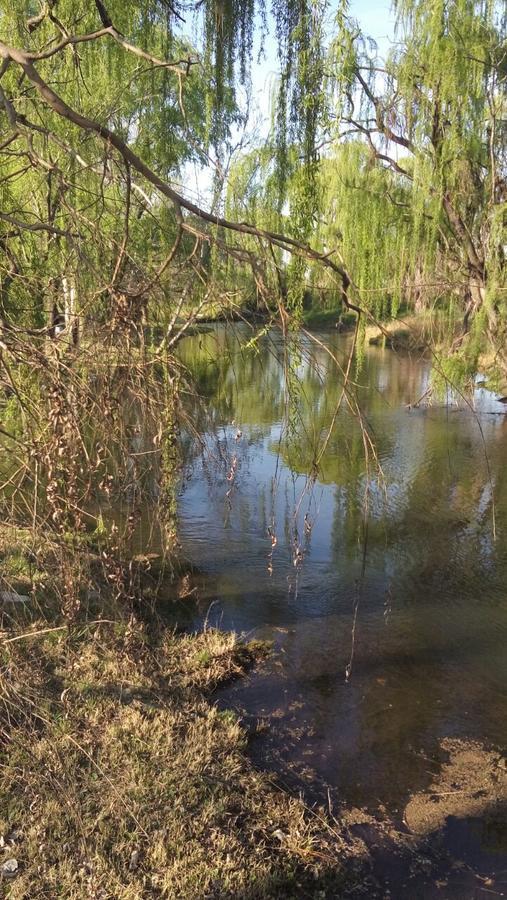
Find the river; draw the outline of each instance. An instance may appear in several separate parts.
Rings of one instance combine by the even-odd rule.
[[[343,803],[375,809],[382,803],[393,815],[400,814],[410,793],[427,785],[433,768],[442,758],[442,739],[461,738],[500,748],[507,746],[507,415],[494,394],[479,386],[467,401],[451,393],[413,407],[430,385],[431,358],[369,346],[350,372],[364,427],[349,401],[335,414],[343,383],[334,359],[346,366],[351,337],[333,333],[316,334],[319,344],[303,334],[289,356],[293,402],[287,405],[287,358],[280,335],[274,331],[261,336],[254,349],[244,349],[251,335],[246,326],[217,327],[181,342],[181,355],[203,393],[207,427],[202,448],[189,459],[179,501],[180,534],[185,554],[209,577],[214,590],[193,612],[193,625],[210,624],[274,642],[275,651],[268,663],[224,691],[219,701],[240,711],[247,722],[268,724],[252,744],[252,753],[291,787],[303,787],[310,798],[329,791]],[[332,423],[331,433],[315,479],[306,475]],[[366,460],[363,429],[367,425],[378,458]]]

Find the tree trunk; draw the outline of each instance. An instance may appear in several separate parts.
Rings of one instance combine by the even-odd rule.
[[[62,277],[62,288],[64,300],[64,316],[65,328],[74,345],[78,346],[79,340],[79,321],[77,315],[77,293],[75,281],[75,277],[66,275]]]

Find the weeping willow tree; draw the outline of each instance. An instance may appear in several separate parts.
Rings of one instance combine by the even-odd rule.
[[[424,258],[428,266],[431,246],[431,226],[427,216],[416,227],[411,211],[411,196],[409,187],[399,174],[385,167],[373,165],[370,148],[362,140],[349,140],[338,146],[321,161],[320,176],[322,187],[321,213],[318,228],[318,239],[324,252],[337,247],[356,276],[358,289],[368,309],[376,319],[395,317],[401,307],[409,300],[418,268]],[[316,287],[322,291],[327,302],[335,305],[339,299],[332,285],[315,272]],[[328,290],[332,297],[325,297]]]
[[[228,220],[221,217],[221,204],[206,212],[170,183],[189,159],[205,161],[212,149],[218,158],[236,125],[244,120],[237,90],[248,91],[256,28],[260,27],[261,48],[267,20],[264,4],[209,1],[188,6],[161,0],[141,4],[97,1],[91,4],[52,0],[29,6],[16,1],[1,17],[2,63],[3,174],[4,230],[0,237],[6,261],[2,289],[3,305],[29,282],[20,279],[19,244],[23,244],[23,272],[36,259],[42,296],[48,283],[69,294],[68,270],[74,278],[73,295],[104,301],[103,285],[96,285],[106,245],[110,248],[105,263],[115,287],[129,268],[134,278],[123,277],[123,293],[148,261],[156,270],[176,240],[180,254],[182,233],[214,247],[214,252],[254,269],[254,280],[271,286],[283,282],[285,300],[292,309],[300,308],[310,262],[319,260],[346,304],[351,281],[357,307],[376,314],[396,305],[410,292],[424,299],[426,285],[443,286],[462,317],[461,353],[472,364],[485,331],[499,345],[505,318],[505,22],[499,2],[397,3],[399,39],[387,60],[381,62],[340,1],[330,34],[326,3],[289,0],[272,5],[280,71],[273,130],[265,147],[235,169],[227,197]],[[259,194],[246,222],[236,215],[232,194],[243,178],[251,206],[254,190]],[[193,16],[196,50],[181,37]],[[260,277],[259,257],[274,259],[274,271]],[[47,320],[47,295],[33,318],[38,326]],[[337,145],[359,142],[363,147],[336,152]],[[348,225],[357,222],[355,241]]]
[[[174,550],[174,487],[176,480],[178,423],[192,425],[179,402],[181,385],[187,390],[186,375],[175,353],[176,344],[199,314],[214,314],[225,292],[208,260],[213,254],[224,262],[248,268],[262,293],[276,291],[280,266],[295,257],[287,279],[294,307],[308,263],[321,261],[340,281],[346,270],[309,243],[317,196],[317,136],[324,100],[322,23],[325,9],[305,1],[276,3],[274,16],[281,68],[273,180],[276,214],[259,222],[223,216],[220,205],[208,210],[197,204],[183,181],[186,163],[218,159],[231,138],[233,126],[242,121],[241,94],[248,93],[255,24],[264,18],[262,5],[230,1],[174,5],[166,0],[93,0],[45,0],[28,4],[16,0],[0,13],[0,381],[4,454],[2,510],[6,518],[50,539],[53,572],[65,573],[61,600],[69,617],[78,612],[88,555],[87,535],[93,533],[103,548],[108,581],[126,601],[133,602],[137,589],[132,568],[116,562],[131,555],[137,527],[141,527],[140,496],[155,502],[164,549]],[[281,214],[291,184],[290,218]],[[101,511],[120,501],[111,521]]]
[[[313,158],[302,135],[288,129],[283,84],[276,103],[279,118],[266,146],[238,162],[229,183],[229,209],[260,222],[272,219],[275,211],[285,230],[310,234],[321,252],[343,264],[351,276],[361,310],[374,318],[396,313],[402,303],[420,310],[438,303],[447,313],[451,332],[449,366],[455,376],[466,377],[476,371],[480,354],[487,353],[504,371],[507,367],[506,351],[507,141],[507,80],[506,20],[503,3],[457,0],[451,3],[396,2],[397,26],[396,42],[385,60],[350,15],[347,2],[339,3],[331,33],[320,28],[321,63],[314,64],[308,113],[316,113]],[[299,284],[305,281],[318,293],[347,301],[347,294],[325,270],[310,269],[298,260]],[[283,185],[283,203],[275,205],[277,185]],[[284,165],[281,178],[277,152],[284,146]],[[293,268],[277,258],[285,277]],[[311,182],[311,202],[306,192]]]
[[[339,175],[337,227],[343,222],[344,245],[354,256],[354,274],[363,288],[375,292],[394,284],[395,306],[413,283],[420,301],[433,300],[435,283],[461,318],[461,328],[453,347],[463,372],[475,372],[479,353],[487,348],[499,355],[503,368],[507,367],[506,346],[507,296],[505,270],[505,250],[507,242],[507,57],[505,8],[501,3],[466,0],[423,2],[400,0],[394,4],[397,15],[397,41],[386,60],[381,60],[342,9],[337,18],[337,32],[328,54],[331,69],[330,141],[335,144],[345,132],[345,140],[360,140],[363,145],[354,173],[350,171],[350,152],[339,158],[349,167],[347,177]],[[357,254],[347,240],[347,221],[356,218]],[[352,190],[342,189],[346,182]]]
[[[190,6],[156,2],[48,0],[28,6],[17,0],[0,17],[0,195],[1,309],[6,352],[18,353],[12,342],[19,327],[43,344],[60,323],[74,334],[84,322],[107,323],[114,335],[135,332],[143,340],[146,325],[164,329],[156,354],[173,347],[189,321],[224,290],[210,279],[209,255],[226,261],[221,270],[234,279],[247,267],[258,299],[279,298],[278,309],[299,313],[307,284],[338,297],[345,306],[374,317],[395,313],[403,301],[431,301],[435,282],[462,320],[453,348],[464,372],[475,369],[479,352],[488,344],[506,367],[505,221],[506,167],[505,23],[499,3],[397,3],[399,42],[384,63],[377,58],[340,1],[330,35],[325,2],[279,0],[272,7],[280,69],[272,131],[266,144],[238,162],[230,176],[226,208],[203,209],[176,183],[189,159],[201,162],[230,142],[231,128],[241,121],[240,91],[248,91],[255,27],[267,19],[263,5],[211,1]],[[194,48],[184,36],[189,14],[195,17]]]
[[[190,65],[194,57],[188,43],[173,40],[160,16],[141,15],[132,4],[112,4],[110,13],[117,17],[118,41],[106,33],[97,9],[64,2],[45,4],[30,17],[24,4],[13,4],[11,11],[0,13],[0,34],[5,46],[21,46],[38,59],[30,60],[32,80],[4,54],[2,85],[2,177],[0,181],[3,238],[11,279],[3,282],[3,322],[50,328],[53,307],[64,314],[65,286],[70,284],[75,302],[74,315],[96,321],[114,315],[114,296],[124,292],[153,265],[176,230],[174,215],[163,209],[139,178],[109,146],[100,146],[90,130],[74,128],[65,117],[55,114],[44,96],[44,84],[55,85],[60,100],[84,118],[101,122],[130,143],[135,152],[168,178],[194,153],[186,137],[186,123],[177,97],[184,62],[159,69],[120,44],[124,32],[162,58],[170,54]],[[203,134],[204,87],[196,78],[187,86],[185,113],[199,135]],[[80,42],[79,37],[100,35]]]
[[[289,171],[292,179],[291,228],[287,243],[283,235],[221,218],[219,202],[203,210],[172,182],[189,159],[204,163],[212,151],[218,160],[235,126],[244,121],[237,90],[248,93],[255,27],[267,19],[263,4],[210,1],[182,6],[164,1],[142,3],[95,0],[92,4],[50,0],[29,6],[18,1],[0,15],[2,93],[0,107],[5,140],[1,147],[4,176],[0,182],[6,212],[4,237],[8,242],[7,284],[3,290],[4,305],[22,284],[15,246],[22,242],[27,260],[42,259],[46,267],[37,265],[42,285],[51,280],[59,284],[72,268],[73,292],[81,298],[105,298],[98,271],[106,269],[116,287],[127,268],[139,272],[148,262],[156,270],[173,245],[184,233],[243,263],[251,264],[254,257],[223,236],[229,232],[258,239],[262,251],[281,245],[294,256],[294,291],[306,264],[299,259],[318,258],[308,245],[317,208],[316,143],[323,107],[323,23],[326,5],[292,0],[274,4],[273,11],[281,71],[277,105],[275,151],[278,210],[284,204]],[[194,18],[196,49],[183,36]],[[35,318],[39,326],[47,317],[47,309]],[[155,275],[144,278],[151,287]]]

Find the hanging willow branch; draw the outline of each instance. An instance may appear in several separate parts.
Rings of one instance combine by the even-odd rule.
[[[35,87],[47,106],[59,116],[86,132],[97,134],[107,145],[115,148],[128,166],[135,170],[173,204],[178,218],[184,230],[196,231],[193,227],[187,226],[182,217],[182,210],[185,210],[204,222],[226,230],[263,239],[268,243],[288,252],[297,257],[318,263],[331,270],[340,277],[342,284],[342,298],[346,307],[360,315],[363,309],[349,300],[347,291],[353,282],[345,267],[331,259],[331,253],[320,253],[305,242],[279,233],[261,229],[247,222],[235,222],[221,216],[211,214],[176,191],[163,179],[158,175],[135,153],[127,143],[108,127],[78,112],[66,103],[40,75],[33,62],[33,55],[19,49],[11,47],[0,41],[0,56],[3,61],[3,73],[11,62],[20,67],[26,76]],[[6,109],[11,120],[15,117],[13,101],[5,100]],[[16,123],[11,121],[12,126],[16,128]]]

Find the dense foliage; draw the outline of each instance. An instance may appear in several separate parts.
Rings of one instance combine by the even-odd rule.
[[[2,227],[0,239],[4,259],[1,295],[4,319],[44,328],[55,306],[101,321],[118,313],[118,297],[133,319],[145,318],[149,302],[152,319],[169,323],[167,293],[196,302],[209,297],[211,280],[234,290],[246,283],[260,302],[271,304],[280,292],[291,310],[300,310],[307,287],[331,303],[345,301],[377,317],[397,311],[402,304],[443,304],[460,323],[454,345],[471,372],[488,340],[496,353],[505,342],[506,75],[505,22],[501,3],[458,0],[452,3],[397,2],[398,40],[384,61],[348,13],[347,3],[275,2],[269,18],[263,5],[209,2],[192,10],[165,2],[81,4],[70,0],[31,6],[17,2],[1,14],[2,66]],[[234,158],[229,177],[221,164],[234,131],[245,121],[251,62],[269,24],[276,33],[280,71],[272,129],[264,145]],[[215,167],[215,199],[209,216],[169,183],[191,159],[203,165],[212,155]],[[163,260],[183,253],[191,259],[192,289]],[[229,220],[213,223],[221,213],[224,190]],[[187,36],[192,19],[194,48]],[[195,288],[196,259],[201,287]],[[308,267],[320,255],[322,266]]]
[[[177,395],[186,377],[173,349],[196,317],[249,306],[277,317],[286,333],[310,303],[377,322],[399,313],[439,308],[447,344],[439,372],[463,383],[487,362],[503,374],[507,371],[506,220],[507,180],[506,24],[501,4],[473,0],[397,2],[398,40],[384,61],[350,16],[346,3],[276,0],[269,14],[261,4],[212,1],[187,5],[153,2],[54,0],[27,5],[17,0],[0,13],[0,250],[1,379],[6,400],[2,427],[16,451],[5,472],[7,506],[20,489],[39,499],[32,521],[51,522],[61,538],[84,531],[87,516],[102,529],[89,504],[103,491],[148,488],[165,499],[162,529],[172,541],[174,438],[182,414]],[[250,67],[268,26],[274,29],[280,69],[270,132],[262,144],[234,153],[234,144],[248,112]],[[213,168],[213,201],[209,210],[197,205],[185,184],[189,164]],[[150,482],[138,460],[156,447],[157,471]],[[286,366],[292,395],[297,393],[297,372]]]
[[[387,59],[382,59],[341,5],[326,53],[322,84],[325,94],[317,131],[320,150],[314,196],[314,211],[306,210],[306,221],[320,250],[343,261],[357,289],[361,308],[376,317],[397,313],[401,305],[420,311],[437,305],[449,315],[453,375],[463,377],[476,372],[481,353],[491,351],[497,363],[505,370],[506,321],[507,169],[507,70],[506,25],[501,4],[463,1],[450,3],[397,3],[398,39]],[[271,219],[277,172],[272,153],[260,149],[237,163],[230,185],[230,214],[251,215],[260,225]],[[301,199],[303,144],[298,142],[287,155],[287,214],[283,219],[283,228],[297,228]],[[323,304],[335,304],[341,295],[328,271],[305,271],[307,285]]]

